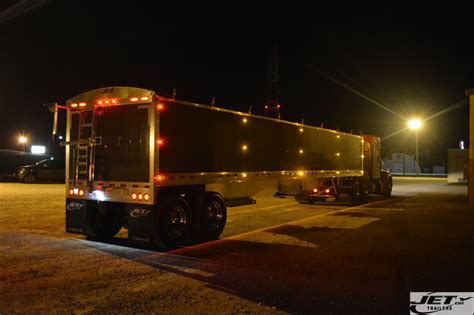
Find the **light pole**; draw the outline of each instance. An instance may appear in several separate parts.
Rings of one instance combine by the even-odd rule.
[[[422,124],[421,120],[417,119],[412,119],[407,122],[408,127],[415,132],[415,136],[416,154],[416,162],[419,166],[418,147],[418,130],[421,128]],[[418,171],[415,163],[415,171],[416,175],[418,175]]]
[[[27,137],[23,135],[22,135],[20,136],[19,136],[18,140],[22,147],[23,151],[25,151],[27,141]]]

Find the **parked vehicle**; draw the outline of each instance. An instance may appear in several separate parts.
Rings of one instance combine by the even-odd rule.
[[[35,183],[39,181],[59,181],[64,182],[65,176],[65,161],[60,159],[49,158],[40,161],[32,165],[24,165],[17,168],[14,174],[16,180],[26,183]]]
[[[50,104],[50,110],[55,114],[53,135],[55,131],[59,108],[67,110],[66,141],[66,232],[81,234],[100,240],[114,237],[122,227],[128,228],[128,237],[131,242],[171,247],[217,239],[225,227],[228,206],[256,203],[251,197],[263,189],[276,186],[283,179],[296,179],[316,183],[330,181],[341,182],[332,186],[337,189],[349,187],[353,199],[360,202],[370,186],[379,187],[372,190],[381,193],[388,190],[388,176],[382,184],[378,165],[380,158],[379,146],[374,153],[374,164],[368,163],[371,145],[361,136],[322,128],[182,101],[157,95],[154,91],[130,87],[107,87],[86,92],[67,101],[65,105]],[[302,190],[315,193],[316,187],[308,185]],[[326,197],[307,195],[311,198]]]

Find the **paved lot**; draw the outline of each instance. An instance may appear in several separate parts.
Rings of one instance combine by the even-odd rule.
[[[341,205],[298,205],[290,198],[276,199],[267,191],[257,196],[258,205],[231,208],[227,227],[221,240],[168,252],[155,252],[88,241],[83,238],[64,233],[64,186],[55,184],[28,185],[15,183],[0,183],[0,314],[21,313],[199,313],[276,313],[391,314],[408,313],[409,291],[474,291],[474,209],[466,201],[466,186],[447,185],[445,179],[396,178],[393,198],[386,200],[378,197],[360,208]]]

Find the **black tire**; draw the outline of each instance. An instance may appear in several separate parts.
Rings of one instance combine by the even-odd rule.
[[[359,195],[360,201],[359,199],[359,204],[363,204],[368,202],[369,200],[369,193],[368,189],[369,183],[367,180],[363,180],[362,179],[360,188],[361,190]]]
[[[36,173],[31,172],[27,174],[26,174],[23,180],[25,184],[26,183],[36,183],[38,181],[38,177]]]
[[[119,232],[123,225],[124,221],[124,212],[123,205],[116,203],[98,203],[94,201],[87,203],[87,219],[89,228],[88,231],[89,236],[99,239],[111,239]]]
[[[393,183],[391,179],[391,177],[388,182],[388,186],[385,192],[384,191],[384,195],[387,199],[388,198],[391,196],[392,192]]]
[[[361,191],[361,184],[359,180],[353,180],[352,186],[351,197],[351,205],[356,206],[354,205],[359,205],[361,202],[361,195],[360,197]]]
[[[199,196],[197,199],[195,211],[196,215],[196,221],[194,225],[194,237],[196,241],[203,242],[218,239],[225,227],[227,216],[227,210],[224,199],[219,194],[210,192],[206,192]]]
[[[167,248],[172,249],[189,243],[192,235],[192,218],[191,209],[187,201],[180,197],[171,197],[158,207],[158,234],[160,239]]]

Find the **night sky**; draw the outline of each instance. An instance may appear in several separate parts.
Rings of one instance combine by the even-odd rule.
[[[177,98],[207,104],[215,96],[217,106],[244,111],[251,105],[254,113],[261,113],[263,109],[269,60],[273,47],[277,46],[282,110],[282,119],[316,125],[344,131],[378,135],[382,138],[406,126],[404,120],[345,89],[319,73],[321,71],[408,118],[415,116],[426,118],[463,100],[466,105],[427,121],[419,135],[420,159],[426,166],[446,162],[446,148],[456,148],[461,139],[468,143],[468,109],[465,88],[474,87],[474,20],[470,15],[473,8],[454,2],[425,6],[418,4],[376,7],[358,3],[352,5],[293,2],[285,5],[238,2],[223,2],[219,5],[194,2],[187,4],[166,4],[162,1],[1,0],[0,8],[0,148],[17,149],[16,137],[22,131],[29,135],[32,143],[48,143],[53,117],[42,104],[53,102],[63,103],[69,98],[94,88],[122,85],[152,89],[165,96],[169,96],[173,88],[177,88]],[[414,152],[414,135],[407,130],[382,142],[384,156],[392,152]]]

